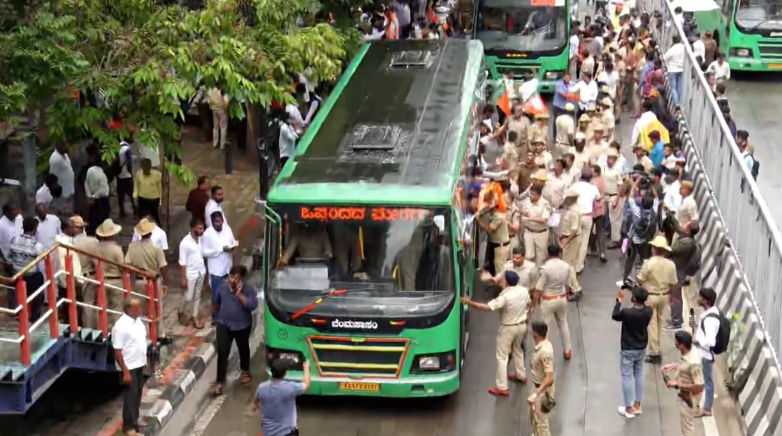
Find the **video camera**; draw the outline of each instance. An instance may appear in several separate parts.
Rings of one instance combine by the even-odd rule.
[[[621,281],[617,282],[617,284],[621,289],[626,290],[631,290],[635,288],[636,287],[640,286],[636,281],[629,277]]]
[[[629,175],[634,181],[638,179],[638,187],[641,189],[648,189],[651,185],[651,175],[645,171],[635,170],[631,172],[630,171]]]

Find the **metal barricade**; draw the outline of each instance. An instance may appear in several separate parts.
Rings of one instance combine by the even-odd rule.
[[[659,10],[662,14],[662,23],[652,25],[652,31],[663,53],[672,45],[672,36],[677,33],[684,42],[686,52],[680,98],[680,107],[696,149],[696,153],[708,178],[708,182],[719,206],[721,216],[727,229],[731,246],[740,261],[743,274],[766,332],[769,344],[773,348],[777,366],[782,359],[782,297],[779,292],[782,287],[782,238],[756,183],[753,178],[725,121],[708,83],[698,64],[681,27],[676,21],[669,2],[665,0],[637,0],[638,11],[652,13]]]
[[[157,277],[153,273],[140,270],[131,266],[118,264],[102,258],[91,253],[58,243],[48,249],[21,271],[9,278],[0,276],[0,282],[6,290],[15,288],[18,305],[14,308],[0,307],[0,316],[13,316],[18,318],[18,337],[0,337],[0,342],[19,344],[21,364],[28,367],[32,364],[31,341],[31,333],[48,321],[51,339],[57,339],[60,335],[60,325],[58,317],[58,308],[67,303],[66,323],[71,334],[76,334],[80,329],[77,308],[81,307],[84,312],[91,311],[98,311],[98,326],[103,340],[109,339],[110,330],[108,320],[108,314],[122,315],[121,311],[107,308],[107,292],[122,293],[124,299],[137,298],[147,301],[147,316],[141,319],[149,325],[149,337],[153,344],[157,343],[158,336],[157,325],[159,318],[157,311],[160,295]],[[89,257],[95,265],[95,278],[86,277],[73,273],[73,257],[80,254]],[[37,267],[41,262],[44,266],[44,283],[37,289],[29,290],[23,277]],[[103,270],[107,263],[121,268],[123,275],[123,286],[119,287],[106,283]],[[82,284],[91,284],[97,287],[95,305],[77,299],[77,281]],[[45,293],[48,304],[37,320],[30,320],[30,306],[40,295]],[[146,294],[134,292],[131,280],[131,273],[146,281]],[[54,255],[58,248],[65,248],[64,269],[56,271],[54,264]],[[64,276],[66,296],[58,296],[58,280]]]

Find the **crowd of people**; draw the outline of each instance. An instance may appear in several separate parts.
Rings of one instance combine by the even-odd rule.
[[[548,113],[528,111],[524,101],[517,100],[507,115],[492,103],[483,108],[478,152],[465,172],[465,196],[471,219],[486,235],[484,283],[498,290],[497,296],[486,304],[463,298],[474,309],[499,312],[500,328],[497,337],[497,374],[491,395],[509,396],[508,380],[526,384],[523,343],[530,325],[535,339],[532,376],[536,391],[529,399],[535,435],[549,435],[548,414],[554,405],[553,358],[550,342],[542,343],[547,331],[556,327],[560,335],[564,359],[571,359],[572,350],[567,315],[567,301],[576,302],[590,294],[578,281],[590,252],[607,263],[606,249],[622,250],[624,270],[612,319],[622,322],[621,367],[624,402],[617,411],[629,420],[642,414],[643,362],[658,365],[664,362],[659,343],[663,331],[675,332],[675,343],[682,357],[660,368],[670,376],[669,387],[678,389],[682,434],[693,435],[693,418],[711,415],[714,395],[713,364],[715,356],[725,351],[727,322],[715,308],[716,293],[711,289],[697,287],[701,248],[695,238],[701,228],[686,156],[673,134],[678,126],[666,103],[669,91],[676,101],[679,72],[670,67],[676,50],[661,55],[649,29],[663,24],[659,14],[622,13],[621,7],[610,12],[615,18],[575,21],[571,47],[578,47],[567,74],[558,81],[554,103],[554,133],[550,136]],[[621,111],[629,111],[636,120],[628,145],[621,143],[616,127]],[[632,306],[621,308],[625,293],[632,294]],[[670,88],[665,86],[663,58],[668,68]],[[622,156],[632,148],[634,162]],[[508,360],[514,369],[508,375]]]

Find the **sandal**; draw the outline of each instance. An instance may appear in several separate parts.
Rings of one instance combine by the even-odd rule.
[[[242,372],[240,379],[241,383],[246,385],[247,384],[251,381],[252,378],[250,373],[248,372]]]
[[[195,318],[193,318],[191,323],[194,328],[199,330],[204,328],[204,323],[201,321]]]
[[[213,397],[217,397],[223,395],[223,388],[222,384],[217,383],[213,385],[213,386],[209,393]]]

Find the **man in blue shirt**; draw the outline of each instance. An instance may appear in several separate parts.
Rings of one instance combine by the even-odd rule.
[[[655,168],[660,168],[664,159],[664,149],[665,143],[661,140],[661,136],[658,130],[654,130],[649,133],[649,138],[651,143],[653,144],[649,154],[649,157],[653,164]]]
[[[566,71],[562,78],[556,82],[556,88],[553,103],[555,112],[554,117],[555,119],[562,114],[568,113],[567,109],[567,105],[569,102],[569,90],[575,83],[571,81],[570,73]],[[556,138],[557,128],[555,122],[554,129],[554,138]]]
[[[217,371],[216,380],[212,390],[212,395],[221,395],[226,378],[228,359],[233,342],[236,342],[240,360],[241,380],[243,384],[249,383],[251,379],[249,370],[250,360],[249,340],[252,328],[252,312],[257,308],[258,302],[256,289],[244,281],[247,274],[247,268],[241,265],[230,268],[228,280],[222,282],[217,290],[217,294],[213,304],[213,310],[217,315],[216,319],[217,325],[216,331],[217,347]]]
[[[284,381],[287,370],[293,362],[275,358],[271,366],[271,380],[261,383],[256,390],[254,405],[255,412],[261,409],[261,424],[263,436],[298,436],[296,402],[296,397],[306,392],[310,385],[311,378],[309,362],[302,362],[303,376],[301,383]]]

